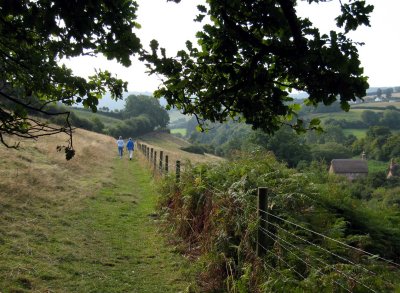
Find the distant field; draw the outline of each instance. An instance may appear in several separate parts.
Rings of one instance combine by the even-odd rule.
[[[171,134],[176,134],[178,133],[182,135],[182,136],[186,136],[187,132],[187,129],[183,128],[174,128],[176,129],[172,129],[170,130]]]
[[[367,129],[343,129],[344,134],[347,135],[353,134],[353,135],[357,137],[357,139],[360,139],[365,137],[366,135]]]
[[[395,101],[397,102],[375,102],[363,103],[355,105],[352,105],[352,108],[356,109],[357,108],[362,109],[360,108],[365,108],[374,107],[383,108],[383,109],[389,106],[394,106],[399,109],[400,109],[400,101]]]
[[[328,119],[342,120],[346,120],[351,121],[361,120],[361,113],[366,110],[369,109],[375,112],[383,112],[387,106],[393,106],[400,110],[400,100],[395,102],[373,102],[351,105],[351,108],[349,112],[345,112],[323,113],[310,114],[309,117],[314,118],[318,118],[324,121]],[[380,109],[375,108],[382,108]]]
[[[359,109],[354,109],[347,112],[343,112],[345,111],[340,112],[328,113],[318,113],[309,115],[310,118],[318,118],[322,121],[324,121],[328,119],[343,120],[354,121],[361,120],[361,114],[363,110]]]

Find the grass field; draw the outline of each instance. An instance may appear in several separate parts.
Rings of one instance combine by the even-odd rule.
[[[23,142],[19,150],[10,150],[0,145],[0,287],[0,292],[175,292],[184,291],[190,279],[189,275],[183,275],[182,270],[188,266],[187,262],[168,245],[159,229],[160,223],[154,210],[157,196],[151,177],[147,170],[139,165],[137,161],[119,160],[113,138],[77,129],[74,138],[76,149],[76,157],[70,161],[66,161],[62,153],[56,153],[56,145],[66,139],[62,136],[40,139],[34,143]]]
[[[174,128],[176,129],[172,129],[170,130],[171,134],[181,134],[182,136],[186,136],[187,132],[187,129],[185,128]]]
[[[393,106],[399,109],[400,109],[400,101],[397,101],[393,102],[378,102],[362,103],[354,105],[352,105],[352,109],[363,108],[371,108],[369,107],[378,108],[382,108],[383,110],[387,107],[389,106]]]
[[[346,136],[351,134],[357,137],[357,139],[365,138],[367,130],[368,129],[343,129],[343,131]]]
[[[318,118],[322,121],[324,121],[328,119],[343,120],[354,121],[361,120],[361,113],[365,110],[359,109],[353,109],[348,112],[343,112],[325,113],[321,113],[311,114],[307,116],[311,119],[314,118]]]

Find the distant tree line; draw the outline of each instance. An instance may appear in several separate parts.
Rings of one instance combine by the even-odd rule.
[[[224,124],[213,123],[208,125],[208,130],[203,133],[196,131],[197,120],[193,118],[187,124],[188,139],[204,152],[212,153],[220,156],[229,157],[240,151],[250,151],[260,149],[272,151],[278,159],[284,161],[291,167],[305,168],[315,161],[324,161],[328,163],[333,159],[359,157],[364,150],[367,154],[368,158],[386,162],[392,158],[400,157],[400,134],[392,133],[390,129],[400,129],[400,113],[395,107],[378,112],[368,110],[362,111],[361,120],[352,121],[329,119],[325,120],[322,134],[311,130],[300,136],[288,127],[283,127],[273,135],[266,134],[265,132],[252,130],[250,126],[232,121]],[[359,129],[368,129],[366,138],[358,138],[352,134],[345,134],[344,128]]]
[[[136,136],[147,133],[159,128],[165,128],[169,122],[169,116],[166,110],[160,104],[158,100],[152,97],[144,95],[131,95],[127,97],[124,109],[117,112],[105,112],[101,111],[101,115],[95,116],[90,119],[82,117],[73,111],[69,112],[69,119],[71,126],[106,134],[116,137],[121,135],[125,137]],[[47,112],[56,113],[69,110],[64,105],[58,104],[50,104],[45,107]],[[61,115],[49,116],[41,115],[49,119],[49,121],[60,126],[65,127],[66,119]],[[107,129],[100,116],[106,116],[122,120],[118,123],[108,128]],[[41,114],[32,111],[32,114],[28,109],[28,114],[37,116]],[[84,111],[91,112],[91,110],[79,108],[79,111]],[[31,103],[36,103],[33,97]]]

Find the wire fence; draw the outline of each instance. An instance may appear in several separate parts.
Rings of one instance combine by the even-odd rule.
[[[182,161],[177,155],[167,152],[161,148],[157,148],[141,142],[136,142],[136,147],[141,155],[145,159],[155,175],[161,175],[174,174],[178,183],[180,180],[181,173],[184,169],[185,165]]]
[[[311,271],[322,278],[327,277],[332,284],[347,292],[353,292],[354,287],[358,286],[363,292],[377,292],[371,284],[367,283],[368,276],[375,276],[379,275],[368,267],[369,259],[384,265],[388,265],[399,270],[400,265],[393,261],[330,237],[322,233],[293,222],[280,215],[275,214],[269,209],[268,188],[258,187],[257,205],[250,209],[257,214],[258,224],[258,231],[255,252],[264,262],[265,266],[280,276],[285,277],[279,267],[268,261],[266,257],[273,257],[282,266],[293,273],[300,280],[305,280]],[[161,149],[157,149],[137,141],[137,148],[155,174],[163,175],[170,174],[175,174],[178,183],[184,166],[179,158],[173,156]],[[205,180],[201,183],[215,194],[222,194],[228,191],[209,185]],[[321,245],[321,239],[334,244],[342,249],[334,250],[328,245]],[[293,264],[293,257],[307,269],[300,270]],[[382,277],[381,281],[393,288],[392,282]],[[358,255],[359,261],[350,258],[351,253]],[[333,272],[339,277],[335,278],[327,276]],[[243,207],[237,206],[241,213],[245,212]],[[287,253],[277,253],[277,247]],[[312,235],[313,237],[299,236],[303,234]],[[366,258],[359,257],[361,255],[366,256]],[[344,251],[343,254],[337,251]],[[304,249],[308,247],[313,249]]]
[[[371,276],[375,276],[379,275],[371,269],[367,267],[368,261],[358,261],[332,250],[326,246],[321,245],[321,239],[333,243],[349,254],[363,255],[374,261],[398,270],[400,265],[393,261],[353,246],[301,225],[277,215],[272,212],[269,208],[267,188],[258,188],[258,203],[257,212],[259,220],[257,244],[257,254],[261,257],[269,255],[276,256],[274,250],[278,247],[283,249],[289,254],[321,276],[325,276],[324,271],[333,271],[346,281],[345,285],[337,280],[331,280],[332,284],[336,284],[344,290],[348,292],[353,292],[354,285],[359,285],[360,289],[366,292],[378,292],[369,284],[364,280]],[[286,261],[283,263],[298,276],[304,276],[299,272],[294,270],[293,266]],[[390,287],[393,287],[393,283],[380,275],[380,280]],[[314,254],[305,249],[306,246],[313,248]],[[311,235],[310,239],[300,236],[303,234]],[[277,260],[281,261],[283,257],[280,254]]]

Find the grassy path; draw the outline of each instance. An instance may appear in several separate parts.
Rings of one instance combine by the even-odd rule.
[[[89,239],[96,240],[87,251],[97,250],[99,263],[96,267],[96,279],[91,278],[91,285],[87,288],[111,292],[177,292],[184,289],[185,283],[180,273],[180,268],[182,261],[179,256],[171,252],[169,247],[165,245],[164,240],[157,229],[157,222],[154,217],[154,210],[156,195],[148,172],[138,165],[136,161],[119,160],[115,170],[115,185],[102,190],[99,196],[93,199],[88,210],[89,215],[87,229]],[[96,243],[101,239],[101,245]]]
[[[46,204],[40,213],[44,213],[46,209],[48,214],[44,217],[42,237],[31,236],[31,254],[27,253],[24,248],[20,254],[13,251],[18,244],[8,245],[6,238],[0,250],[1,257],[7,257],[0,262],[0,292],[138,292],[142,293],[173,292],[184,291],[188,284],[182,272],[187,264],[183,258],[173,252],[171,247],[165,245],[165,240],[158,230],[158,221],[154,214],[156,195],[150,174],[134,160],[132,161],[115,159],[115,164],[109,175],[114,178],[95,195],[82,199],[72,210],[61,210]]]

